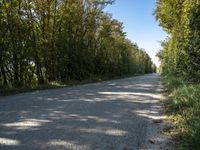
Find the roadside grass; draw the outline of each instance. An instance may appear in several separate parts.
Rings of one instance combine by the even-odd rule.
[[[133,77],[138,76],[143,74],[136,74],[134,75],[127,75],[111,77],[112,76],[105,76],[93,77],[89,79],[81,81],[73,80],[62,82],[52,82],[47,84],[34,86],[26,87],[16,88],[12,87],[2,88],[0,86],[0,96],[4,96],[15,95],[17,94],[31,92],[39,90],[55,89],[69,87],[81,85],[85,84],[101,82],[106,81],[118,79],[121,79],[129,77]]]
[[[9,87],[5,88],[1,88],[0,91],[0,96],[5,96],[14,95],[22,93],[31,92],[38,90],[52,89],[65,87],[64,85],[60,85],[56,84],[56,85],[50,83],[48,84],[35,86],[29,87],[25,87],[17,88],[11,87],[11,88]]]
[[[170,75],[163,78],[164,83],[167,89],[167,92],[169,96],[169,99],[166,105],[167,111],[167,113],[172,121],[174,125],[174,127],[168,132],[176,139],[177,143],[177,149],[184,150],[199,150],[200,148],[200,84],[190,83],[186,82],[183,78]]]

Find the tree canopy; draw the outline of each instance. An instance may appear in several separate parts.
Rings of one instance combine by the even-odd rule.
[[[163,48],[158,54],[159,57],[162,63],[162,70],[165,75],[171,73],[180,75],[185,77],[191,81],[200,81],[200,0],[157,0],[157,8],[155,14],[157,19],[160,23],[164,30],[168,32],[169,36],[162,44]]]
[[[0,86],[5,87],[17,87],[30,86],[48,83],[54,81],[58,81],[63,82],[69,80],[82,80],[90,78],[94,76],[118,76],[127,74],[146,73],[154,72],[155,67],[147,53],[136,45],[126,38],[126,34],[123,30],[123,24],[117,20],[113,19],[111,14],[105,13],[103,10],[106,5],[113,3],[113,0],[0,0]]]

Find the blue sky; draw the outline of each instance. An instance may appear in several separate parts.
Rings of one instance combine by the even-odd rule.
[[[144,48],[146,51],[151,57],[154,63],[158,66],[159,64],[158,60],[155,55],[160,48],[160,44],[159,41],[161,41],[165,39],[167,35],[166,34],[158,24],[158,22],[156,22],[155,18],[153,15],[156,5],[156,0],[115,0],[115,4],[107,6],[105,9],[106,12],[111,13],[113,14],[113,18],[118,20],[124,23],[124,30],[127,34],[127,37],[134,42],[136,42],[140,48]]]

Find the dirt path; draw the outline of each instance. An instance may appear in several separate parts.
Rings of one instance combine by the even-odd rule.
[[[148,75],[99,83],[85,85],[74,87],[52,90],[41,91],[0,98],[0,149],[19,150],[93,150],[118,150],[159,149],[161,145],[163,145],[165,138],[160,134],[164,125],[163,123],[155,122],[154,119],[160,119],[161,115],[160,116],[162,101],[162,97],[160,92],[162,88],[159,74],[151,74]]]

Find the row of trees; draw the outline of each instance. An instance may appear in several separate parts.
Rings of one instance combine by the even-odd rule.
[[[58,81],[63,82],[69,80],[82,80],[97,76],[115,76],[127,74],[144,73],[150,73],[156,69],[147,53],[136,45],[127,39],[126,35],[123,31],[123,24],[120,22],[112,18],[110,14],[103,12],[104,7],[109,4],[112,4],[113,0],[0,0],[0,86],[4,87],[8,86],[13,87],[31,86],[35,85],[48,83],[54,81]]]
[[[165,75],[171,73],[180,75],[185,77],[191,81],[200,81],[200,0],[157,0],[157,9],[155,13],[156,16],[161,25],[170,36],[162,43],[163,49],[158,53],[158,57],[160,58],[162,66],[162,70]]]

